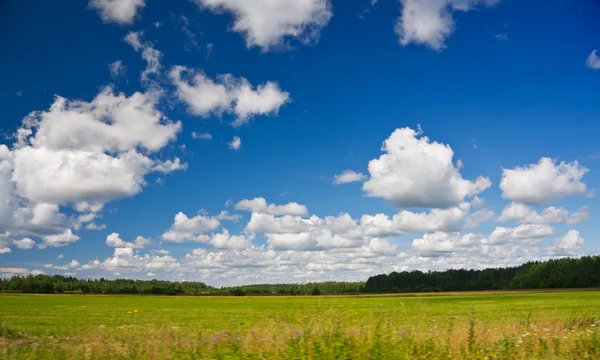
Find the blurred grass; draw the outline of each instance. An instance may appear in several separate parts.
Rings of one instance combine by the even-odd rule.
[[[0,358],[15,359],[25,358],[48,359],[71,358],[107,359],[118,358],[161,358],[236,359],[240,358],[311,359],[390,359],[435,358],[512,359],[581,358],[600,359],[600,343],[598,336],[600,313],[600,292],[593,291],[574,292],[474,294],[434,296],[334,297],[283,297],[237,298],[65,295],[48,296],[32,295],[0,295],[0,324],[13,335],[4,337],[0,334]]]

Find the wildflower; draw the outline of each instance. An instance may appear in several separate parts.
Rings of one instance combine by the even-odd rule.
[[[137,310],[133,310],[134,313],[137,313],[139,311]]]
[[[132,311],[129,311],[126,313],[131,314],[132,314]]]

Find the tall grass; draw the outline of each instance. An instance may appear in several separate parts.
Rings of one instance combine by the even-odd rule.
[[[537,320],[530,315],[526,318],[511,322],[478,322],[476,306],[472,306],[468,317],[459,319],[451,317],[442,322],[435,321],[426,326],[422,324],[407,325],[402,311],[383,311],[375,306],[369,316],[349,317],[344,309],[330,308],[319,313],[269,316],[259,320],[247,331],[242,332],[225,328],[219,331],[161,326],[150,327],[136,324],[135,320],[115,328],[99,327],[83,336],[61,337],[22,334],[21,338],[0,336],[0,358],[9,359],[242,359],[451,359],[600,359],[600,321],[594,317],[581,317],[564,320]]]

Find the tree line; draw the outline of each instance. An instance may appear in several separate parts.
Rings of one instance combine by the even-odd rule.
[[[503,268],[490,268],[482,270],[453,270],[424,272],[420,271],[402,272],[393,272],[388,275],[383,274],[370,277],[361,292],[372,293],[432,292],[451,291],[506,290],[569,288],[579,288],[600,287],[600,256],[586,256],[579,258],[569,258],[555,259],[542,262],[529,262],[520,266]]]
[[[16,276],[9,278],[0,279],[0,291],[11,291],[27,293],[79,293],[102,294],[144,294],[167,295],[231,295],[235,296],[254,295],[318,295],[356,293],[364,286],[364,282],[332,282],[297,284],[272,284],[250,285],[235,287],[212,287],[200,282],[176,282],[156,280],[142,280],[120,279],[112,280],[103,278],[97,279],[80,279],[70,276],[52,275],[29,275],[27,276]]]
[[[12,291],[28,293],[65,293],[123,294],[202,295],[238,296],[251,295],[257,296],[278,295],[334,295],[364,293],[385,293],[499,290],[600,287],[600,256],[588,256],[579,258],[567,258],[550,260],[542,262],[530,262],[516,267],[498,268],[491,268],[483,270],[465,270],[393,272],[387,275],[383,274],[370,277],[366,282],[329,282],[298,284],[264,284],[233,287],[213,287],[201,282],[177,282],[157,280],[105,279],[78,279],[74,277],[40,275],[16,276],[9,278],[0,279],[0,291]]]

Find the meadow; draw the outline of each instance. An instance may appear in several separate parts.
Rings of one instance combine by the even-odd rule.
[[[0,294],[0,359],[162,359],[166,358],[189,359],[600,359],[600,291],[568,291],[568,292],[474,293],[427,295],[310,297],[196,297],[174,296],[46,295]]]

